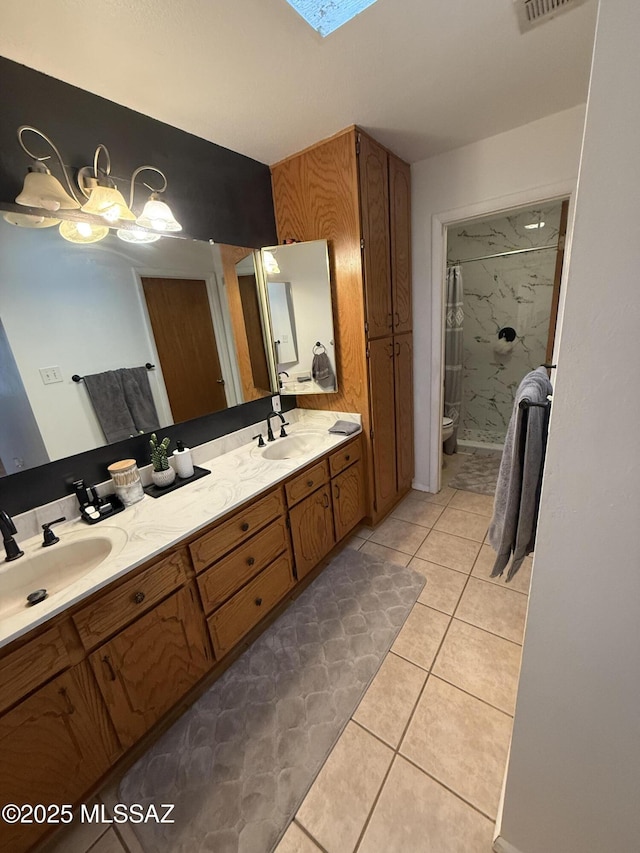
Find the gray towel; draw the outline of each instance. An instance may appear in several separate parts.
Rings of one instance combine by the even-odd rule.
[[[548,408],[537,407],[521,410],[518,405],[525,399],[531,402],[544,402],[553,390],[545,369],[540,367],[526,375],[518,388],[505,441],[496,490],[493,515],[489,529],[489,542],[498,554],[491,576],[496,577],[502,574],[513,553],[513,560],[507,576],[507,581],[511,580],[520,567],[526,555],[532,552],[534,547],[538,508],[548,422]]]
[[[328,432],[335,434],[350,435],[360,431],[360,425],[354,422],[342,420],[337,420],[333,426],[329,428]]]
[[[84,382],[98,420],[108,443],[119,441],[143,432],[150,432],[159,428],[159,422],[152,395],[146,367],[137,367],[84,376]]]
[[[111,443],[128,438],[137,432],[132,415],[126,402],[121,379],[117,371],[105,371],[107,372],[84,376],[84,382],[90,399],[107,442]]]
[[[147,367],[135,367],[133,368],[124,368],[117,371],[122,383],[125,401],[130,412],[137,432],[155,432],[160,426],[159,421],[150,386]]]
[[[312,366],[311,370],[312,376],[316,383],[326,390],[335,390],[336,386],[336,381],[333,369],[327,353],[324,351],[314,355],[312,362]]]

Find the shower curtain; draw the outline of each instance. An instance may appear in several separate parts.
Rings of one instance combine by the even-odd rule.
[[[447,269],[446,293],[445,332],[445,370],[444,393],[444,416],[449,417],[453,420],[454,431],[452,435],[444,444],[444,450],[446,454],[454,454],[457,449],[457,436],[460,418],[462,398],[463,358],[463,325],[464,317],[462,276],[460,266],[452,266]]]

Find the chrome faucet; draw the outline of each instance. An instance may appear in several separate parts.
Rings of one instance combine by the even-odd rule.
[[[270,442],[274,441],[275,439],[271,426],[271,418],[274,416],[280,417],[281,425],[280,437],[286,437],[287,435],[285,428],[288,424],[285,419],[281,413],[273,410],[267,415],[267,440]]]
[[[13,536],[17,533],[15,525],[12,519],[4,510],[0,510],[0,531],[3,537],[3,542],[6,554],[5,561],[12,561],[21,557],[24,553],[19,547]]]

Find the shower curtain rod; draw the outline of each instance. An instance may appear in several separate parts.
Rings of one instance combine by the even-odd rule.
[[[530,252],[546,250],[558,250],[558,244],[553,244],[553,245],[520,249],[482,256],[478,257],[447,262],[447,267],[455,266],[466,263],[490,259],[512,255]]]

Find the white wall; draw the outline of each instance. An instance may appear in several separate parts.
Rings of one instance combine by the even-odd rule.
[[[640,75],[637,35],[640,31],[640,6],[636,0],[607,0],[600,8],[557,373],[523,660],[502,820],[502,837],[520,853],[614,853],[640,850],[640,556],[637,533],[640,525],[640,460],[636,429],[640,420],[640,224],[637,199],[640,182],[640,106],[636,83]]]
[[[441,412],[437,411],[436,402],[441,390],[442,286],[444,273],[443,224],[511,208],[518,205],[569,194],[574,187],[577,175],[584,118],[584,106],[578,106],[513,130],[414,164],[412,170],[413,293],[414,307],[415,445],[416,449],[415,486],[436,490],[438,482],[438,440]],[[432,268],[437,263],[435,276]]]

